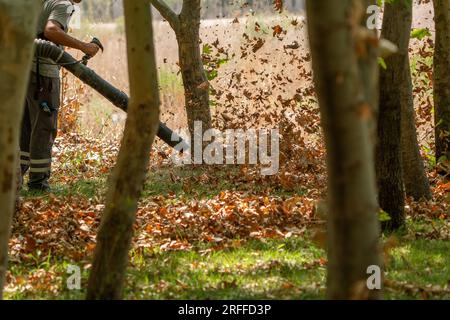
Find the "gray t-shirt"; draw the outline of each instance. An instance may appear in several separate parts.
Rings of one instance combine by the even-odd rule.
[[[37,34],[42,35],[44,31],[46,25],[49,20],[57,21],[63,28],[65,32],[67,32],[69,23],[72,16],[75,10],[73,4],[70,0],[43,0],[42,10],[40,14],[38,25]],[[59,74],[60,66],[54,65],[56,63],[50,59],[44,58],[39,58],[40,65],[39,66],[39,71],[40,75],[47,77],[55,78],[59,78],[60,72]],[[32,70],[37,73],[36,61],[36,57],[33,60],[33,66]]]

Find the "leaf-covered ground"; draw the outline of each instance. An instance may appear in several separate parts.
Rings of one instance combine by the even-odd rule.
[[[275,176],[261,177],[259,167],[237,166],[175,167],[170,161],[167,149],[158,143],[152,152],[148,177],[138,209],[126,286],[126,299],[229,299],[277,299],[324,298],[327,260],[325,251],[326,187],[325,152],[321,137],[319,117],[305,35],[305,23],[301,18],[283,15],[271,20],[253,15],[239,20],[202,23],[203,56],[211,85],[212,110],[217,129],[280,126],[280,170]],[[64,101],[60,116],[60,134],[55,146],[52,184],[58,188],[50,195],[31,194],[22,190],[22,201],[14,219],[10,248],[10,260],[5,297],[9,299],[68,299],[84,297],[98,227],[103,209],[108,177],[118,151],[124,115],[110,108],[105,102],[74,79],[63,75]],[[382,237],[385,271],[385,297],[393,299],[448,299],[450,295],[450,246],[449,241],[450,183],[434,173],[441,164],[433,157],[432,94],[432,36],[421,40],[412,40],[411,65],[420,144],[433,190],[433,200],[426,202],[407,201],[407,227],[396,234]],[[167,26],[160,24],[156,28],[163,117],[172,126],[183,124],[183,94],[179,79],[174,39]],[[123,35],[117,32],[96,29],[107,40],[105,56],[92,62],[92,66],[109,81],[125,91],[127,87]],[[67,290],[68,265],[77,265],[83,269],[82,290]]]
[[[301,184],[298,188],[284,188],[279,177],[268,178],[262,183],[256,174],[245,176],[242,172],[253,168],[238,167],[172,168],[163,166],[149,174],[137,216],[131,261],[127,276],[126,297],[132,299],[284,299],[323,298],[326,281],[326,254],[324,250],[324,214],[320,208],[320,193],[313,182]],[[16,213],[11,243],[11,257],[6,294],[7,299],[67,299],[83,297],[95,242],[95,236],[104,204],[106,173],[95,178],[84,179],[79,176],[71,182],[58,184],[60,190],[48,196],[37,195],[24,192],[21,210]],[[432,203],[408,203],[408,227],[395,235],[383,239],[387,266],[386,271],[385,290],[387,298],[429,299],[448,299],[450,274],[448,202],[438,201]],[[83,269],[82,291],[68,290],[66,285],[68,265],[77,265]],[[444,184],[434,191],[439,198],[445,195],[442,191]]]

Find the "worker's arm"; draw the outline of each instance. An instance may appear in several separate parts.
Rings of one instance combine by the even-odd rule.
[[[96,44],[83,42],[65,33],[58,22],[51,20],[49,20],[44,30],[44,34],[45,38],[56,44],[68,47],[79,50],[91,57],[95,56],[99,50],[99,48]]]

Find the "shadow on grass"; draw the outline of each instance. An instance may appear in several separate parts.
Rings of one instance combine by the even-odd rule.
[[[299,238],[281,240],[250,241],[237,247],[224,250],[208,252],[206,247],[194,251],[172,252],[162,252],[154,251],[133,256],[133,266],[128,277],[130,288],[127,292],[130,298],[147,299],[289,299],[311,298],[316,299],[323,297],[324,287],[325,267],[319,263],[323,260],[324,252],[310,243]]]
[[[76,182],[68,184],[59,183],[53,184],[51,192],[30,191],[25,188],[21,189],[20,195],[25,199],[41,197],[46,197],[51,194],[58,197],[58,196],[62,197],[72,195],[78,195],[90,198],[103,195],[106,190],[105,181],[106,183],[106,177],[101,177],[101,178],[86,180],[77,180]]]
[[[427,286],[431,284],[436,284],[444,287],[449,285],[450,279],[450,243],[446,241],[430,239],[431,240],[421,239],[416,239],[412,241],[401,241],[400,245],[394,248],[391,253],[390,259],[386,273],[387,277],[400,281],[414,283],[419,286]],[[447,292],[450,294],[450,290]]]

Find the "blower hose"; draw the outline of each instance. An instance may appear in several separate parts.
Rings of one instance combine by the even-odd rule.
[[[113,86],[98,75],[91,69],[75,59],[69,54],[51,42],[40,39],[35,39],[35,55],[40,58],[48,58],[52,60],[57,64],[63,67],[86,84],[90,86],[114,105],[126,112],[128,107],[129,97],[123,92]],[[157,136],[166,143],[173,148],[178,145],[182,147],[180,151],[184,151],[188,150],[190,146],[179,136],[170,129],[164,123],[160,122]]]

